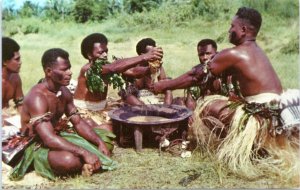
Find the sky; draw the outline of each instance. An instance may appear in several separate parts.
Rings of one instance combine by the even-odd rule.
[[[2,3],[2,8],[12,7],[15,11],[16,10],[22,7],[25,1],[29,1],[33,3],[34,4],[36,4],[42,6],[48,1],[46,0],[3,0]]]

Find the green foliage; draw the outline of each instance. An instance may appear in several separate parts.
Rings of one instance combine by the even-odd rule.
[[[145,11],[149,11],[149,10],[157,8],[162,2],[161,0],[126,0],[128,1],[124,1],[124,8],[125,12],[129,13],[129,14],[137,12],[141,13],[141,12]]]
[[[98,149],[94,144],[90,143],[82,137],[74,133],[61,132],[60,135],[65,139],[76,145],[81,147],[97,155],[101,163],[101,168],[105,170],[113,170],[117,168],[117,162],[112,160],[112,159],[105,155],[100,151]],[[103,137],[107,137],[106,139],[108,142],[108,144],[112,144],[112,140],[109,137],[105,131],[101,130],[97,130],[97,134],[99,135],[102,140]]]
[[[298,54],[299,52],[299,35],[296,34],[296,36],[292,37],[287,44],[286,44],[280,49],[281,53],[286,54]]]
[[[37,5],[34,4],[29,1],[25,1],[25,2],[22,8],[20,9],[19,14],[22,18],[30,17],[34,16],[38,16],[39,14],[39,10],[37,6]]]
[[[119,4],[117,4],[108,0],[77,0],[74,8],[73,15],[76,22],[80,23],[84,23],[90,20],[91,21],[96,21],[98,22],[108,17],[110,13],[114,13],[111,7],[115,7]]]
[[[109,1],[107,0],[102,0],[98,2],[97,1],[95,2],[93,8],[92,6],[92,11],[91,20],[94,21],[98,21],[98,22],[106,18],[109,14]]]
[[[191,14],[193,7],[188,3],[184,3],[180,4],[169,2],[164,2],[159,8],[151,10],[152,11],[144,11],[141,13],[137,13],[129,15],[124,15],[122,16],[122,20],[119,20],[121,26],[128,27],[138,26],[141,27],[141,26],[148,29],[159,28],[169,28],[175,25],[180,25],[185,22],[194,18],[195,15]]]
[[[16,12],[9,8],[6,8],[2,10],[2,20],[10,21],[11,20],[16,19]]]
[[[81,23],[87,22],[91,16],[93,11],[92,12],[93,0],[77,0],[74,8],[73,15],[76,22]]]
[[[40,22],[38,19],[34,18],[24,18],[26,19],[18,20],[20,19],[10,21],[11,23],[11,25],[7,26],[7,21],[4,21],[3,24],[3,29],[4,29],[6,34],[10,36],[12,36],[19,33],[22,34],[26,34],[37,33],[39,32]]]
[[[273,1],[267,0],[242,0],[243,6],[250,7],[254,8],[263,13],[265,12],[266,13],[270,15],[279,15],[280,17],[287,18],[292,18],[299,17],[299,2],[294,0],[271,0]]]
[[[120,75],[114,73],[105,75],[102,75],[102,66],[106,64],[110,64],[110,62],[108,60],[104,59],[97,59],[87,71],[86,74],[88,90],[93,93],[98,92],[103,93],[107,87],[106,83],[108,84],[112,84],[114,89],[117,88],[121,89],[124,83]]]

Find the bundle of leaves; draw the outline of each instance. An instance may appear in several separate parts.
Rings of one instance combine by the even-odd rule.
[[[115,73],[108,74],[102,75],[102,66],[106,64],[110,64],[110,62],[106,59],[97,59],[87,71],[86,75],[87,81],[87,86],[89,91],[93,93],[95,92],[99,92],[101,93],[105,92],[105,87],[108,85],[113,85],[113,89],[117,88],[121,89],[124,83],[123,79],[122,78],[119,74]],[[106,82],[106,83],[104,82],[105,80]]]

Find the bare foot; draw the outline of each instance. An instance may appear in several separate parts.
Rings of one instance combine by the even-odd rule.
[[[88,164],[84,164],[82,168],[82,175],[86,177],[88,177],[92,175],[93,173],[93,169],[92,165]]]

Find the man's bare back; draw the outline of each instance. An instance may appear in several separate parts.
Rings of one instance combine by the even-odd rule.
[[[229,31],[229,41],[236,46],[235,47],[227,49],[221,51],[210,61],[208,70],[214,75],[221,75],[223,72],[233,76],[233,80],[238,80],[242,96],[246,97],[256,95],[263,93],[267,93],[282,94],[282,88],[281,83],[268,58],[256,42],[256,36],[260,28],[261,20],[255,20],[255,26],[249,23],[249,21],[236,15],[233,19]],[[165,81],[154,84],[152,88],[155,93],[170,89],[186,88],[199,82],[208,72],[200,69],[198,70],[192,70],[171,81]]]
[[[217,75],[224,72],[224,66],[227,66],[230,74],[238,81],[240,85],[240,89],[243,96],[250,96],[262,93],[274,93],[279,94],[282,92],[282,88],[281,83],[271,64],[269,60],[261,49],[256,43],[255,41],[246,41],[240,45],[230,49],[224,50],[215,56],[210,65],[210,69],[212,73]]]

